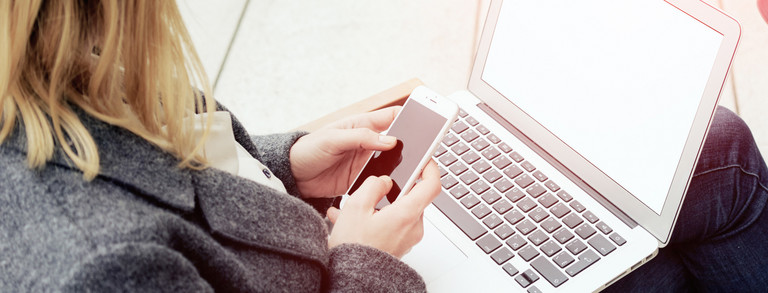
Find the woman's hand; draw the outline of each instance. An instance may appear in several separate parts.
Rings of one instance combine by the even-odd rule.
[[[439,171],[434,161],[430,161],[422,172],[422,181],[418,182],[408,193],[397,198],[394,203],[376,211],[375,206],[388,192],[392,186],[392,180],[387,176],[367,178],[357,191],[350,196],[341,211],[333,207],[328,210],[327,214],[334,226],[329,238],[329,248],[345,243],[355,243],[370,246],[389,253],[397,258],[401,257],[420,241],[423,235],[423,211],[440,192]]]
[[[377,151],[389,150],[396,145],[396,138],[379,134],[388,128],[401,108],[397,106],[355,116],[334,123],[300,138],[292,147],[290,151],[291,168],[301,195],[306,198],[329,197],[337,196],[346,192],[372,152]]]

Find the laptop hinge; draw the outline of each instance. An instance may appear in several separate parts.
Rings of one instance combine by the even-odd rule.
[[[535,143],[509,122],[485,103],[479,103],[477,106],[510,132],[543,158],[550,164],[611,212],[631,228],[635,228],[638,224],[626,214],[595,190],[578,176],[542,148]]]

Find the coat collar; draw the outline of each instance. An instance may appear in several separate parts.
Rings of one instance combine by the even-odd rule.
[[[293,254],[299,257],[312,259],[323,263],[327,261],[325,254],[327,247],[327,227],[320,216],[312,207],[293,196],[283,194],[249,180],[210,168],[200,171],[177,168],[178,159],[129,131],[94,118],[76,107],[77,114],[96,142],[99,152],[101,169],[97,179],[107,180],[153,202],[187,213],[195,212],[196,202],[213,233],[244,244]],[[26,137],[23,124],[18,123],[14,133],[3,145],[26,154]],[[259,160],[257,150],[238,121],[233,119],[233,128],[239,143]],[[57,148],[49,164],[54,164],[80,172],[64,152]]]

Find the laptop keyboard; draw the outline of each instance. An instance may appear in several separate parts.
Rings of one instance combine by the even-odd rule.
[[[460,110],[459,117],[434,154],[440,168],[443,191],[432,203],[442,212],[503,270],[521,286],[531,292],[537,292],[536,282],[542,279],[557,287],[625,244],[626,240],[614,231],[535,166],[464,111]],[[517,256],[530,266],[518,268],[509,261]]]

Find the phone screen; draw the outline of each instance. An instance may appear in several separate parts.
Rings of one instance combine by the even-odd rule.
[[[365,179],[371,176],[389,175],[393,181],[393,186],[385,198],[376,206],[379,209],[393,202],[400,193],[402,188],[407,182],[416,169],[435,139],[440,133],[447,119],[418,102],[410,101],[402,110],[386,134],[397,137],[398,143],[392,150],[375,152],[351,187],[349,195],[356,191]]]

